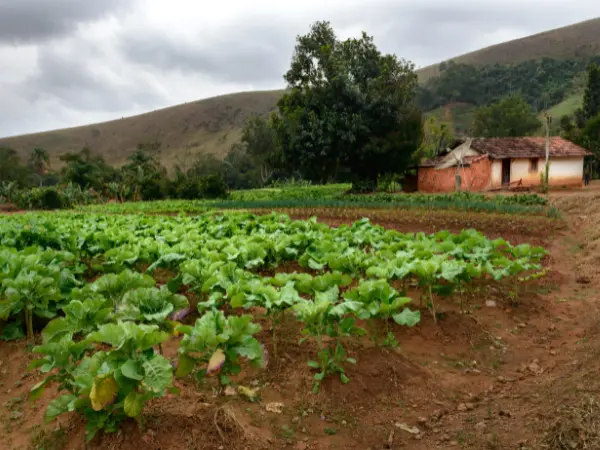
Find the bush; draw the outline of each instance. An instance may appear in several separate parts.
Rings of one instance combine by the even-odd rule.
[[[223,178],[217,175],[209,175],[201,178],[199,184],[200,188],[200,192],[203,198],[208,198],[212,199],[217,198],[224,198],[228,196],[227,190],[227,186],[224,181]]]

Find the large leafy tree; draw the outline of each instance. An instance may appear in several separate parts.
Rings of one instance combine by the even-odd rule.
[[[585,89],[583,103],[583,114],[586,121],[595,118],[600,112],[600,67],[594,63],[591,63],[588,72],[588,81]]]
[[[529,104],[519,95],[510,95],[486,107],[479,108],[475,113],[474,128],[474,135],[478,137],[515,137],[531,135],[539,129],[542,124]]]
[[[341,166],[349,168],[356,181],[374,187],[379,174],[386,172],[403,173],[411,163],[422,138],[422,114],[413,103],[417,87],[417,79],[413,65],[392,55],[381,54],[371,38],[364,33],[359,39],[338,40],[329,22],[316,22],[307,35],[298,37],[290,69],[284,76],[289,89],[278,102],[279,115],[273,116],[272,121],[285,163],[290,168],[299,169],[305,177],[319,181],[325,181],[334,177]]]
[[[245,122],[240,140],[241,145],[243,149],[250,157],[257,167],[262,185],[268,183],[280,162],[280,153],[275,143],[274,131],[266,120],[260,116],[252,115]]]

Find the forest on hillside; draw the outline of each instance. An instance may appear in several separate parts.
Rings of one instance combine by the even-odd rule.
[[[546,58],[509,65],[487,65],[479,66],[457,63],[451,60],[440,65],[441,76],[429,79],[424,85],[419,86],[416,100],[422,111],[429,111],[449,103],[458,102],[467,103],[477,106],[484,106],[498,101],[505,96],[517,94],[523,97],[535,111],[543,111],[563,101],[569,94],[583,89],[585,82],[585,74],[591,62],[600,63],[600,55],[589,58],[553,59]]]

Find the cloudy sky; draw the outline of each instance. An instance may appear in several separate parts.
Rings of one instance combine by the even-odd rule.
[[[283,87],[282,74],[288,67],[296,35],[307,32],[310,24],[317,20],[330,20],[341,38],[358,35],[362,29],[373,35],[381,49],[411,60],[420,67],[493,44],[595,17],[600,13],[596,0],[465,0],[457,1],[435,0],[166,0],[0,0],[0,137],[72,126],[123,117],[197,99],[238,91]]]

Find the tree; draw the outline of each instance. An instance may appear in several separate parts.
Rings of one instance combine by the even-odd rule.
[[[34,170],[40,178],[40,184],[41,182],[41,177],[45,172],[48,165],[49,167],[49,156],[46,150],[40,147],[36,147],[32,149],[29,158],[29,162]]]
[[[586,121],[596,117],[600,112],[600,67],[594,63],[591,62],[588,73],[588,79],[584,94],[583,103],[583,116]]]
[[[5,147],[0,147],[0,183],[5,182],[17,182],[20,187],[27,187],[34,183],[33,174],[30,168],[22,164],[21,160],[14,149]]]
[[[347,167],[353,174],[355,188],[359,184],[375,188],[379,173],[390,172],[403,173],[411,163],[422,138],[422,115],[413,102],[417,87],[417,79],[413,65],[392,55],[384,55],[376,47],[372,38],[363,33],[361,38],[338,41],[329,22],[316,22],[307,35],[298,37],[290,69],[284,76],[289,89],[278,102],[278,115],[272,116],[271,125],[275,129],[277,145],[281,148],[284,162],[288,168],[299,169],[304,177],[321,182],[334,178],[340,166]]]
[[[260,180],[263,186],[270,180],[279,164],[281,159],[279,150],[276,145],[274,132],[265,119],[257,115],[253,115],[248,118],[244,124],[240,141],[244,150],[258,168],[259,172]]]
[[[486,107],[479,108],[475,113],[474,126],[474,135],[478,137],[517,137],[530,135],[534,133],[543,125],[529,104],[519,95],[510,95]]]
[[[138,200],[153,200],[163,198],[166,190],[166,169],[152,156],[142,149],[138,147],[134,153],[128,157],[129,163],[125,165],[121,168],[121,173],[125,182],[132,186],[134,193],[134,197]]]
[[[73,183],[77,184],[82,188],[92,188],[98,191],[103,190],[105,184],[111,182],[119,180],[119,175],[116,169],[106,164],[103,158],[98,155],[93,155],[90,147],[84,147],[79,153],[66,153],[60,156],[60,160],[66,163],[61,172],[61,183]]]
[[[431,116],[425,121],[424,130],[424,134],[421,149],[422,156],[428,158],[432,158],[437,156],[445,150],[454,142],[455,138],[454,134],[449,126],[445,123],[440,122],[435,116]]]

